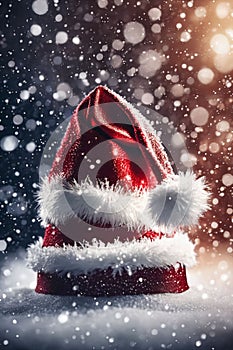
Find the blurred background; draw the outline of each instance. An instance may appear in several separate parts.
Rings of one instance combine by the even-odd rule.
[[[229,1],[174,1],[92,0],[84,1],[35,0],[5,0],[0,3],[1,28],[0,33],[1,89],[0,144],[1,170],[0,197],[1,207],[0,244],[1,258],[20,247],[25,248],[44,232],[37,217],[35,198],[39,176],[39,168],[42,152],[50,136],[57,127],[69,117],[80,100],[99,83],[105,85],[122,95],[131,103],[160,113],[164,124],[173,123],[177,130],[172,139],[173,147],[179,148],[184,140],[188,149],[181,154],[181,162],[187,167],[193,168],[198,175],[204,175],[213,193],[211,199],[212,209],[189,234],[197,243],[197,251],[200,258],[210,251],[212,259],[224,254],[228,260],[232,254],[232,186],[233,182],[232,163],[233,63],[233,2]]]

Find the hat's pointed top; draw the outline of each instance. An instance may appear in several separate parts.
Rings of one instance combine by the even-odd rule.
[[[91,95],[95,93],[98,94],[104,93],[108,94],[112,96],[114,96],[113,90],[112,92],[107,86],[101,85],[96,86],[92,91],[91,91],[89,95]]]
[[[110,92],[110,91],[106,86],[102,85],[99,85],[95,87],[90,93],[90,94],[95,91],[106,91]]]
[[[149,176],[150,187],[153,186],[163,178],[166,178],[168,174],[174,173],[165,151],[152,126],[146,118],[128,102],[117,93],[102,85],[97,85],[80,103],[75,110],[69,124],[53,163],[50,173],[50,177],[63,172],[68,180],[76,179],[76,171],[83,160],[82,152],[84,155],[90,147],[95,148],[97,145],[106,146],[106,140],[109,145],[103,153],[107,153],[114,166],[112,170],[108,169],[108,173],[103,176],[109,179],[112,174],[117,174],[116,180],[122,178],[118,170],[116,171],[116,158],[123,159],[128,159],[128,163],[124,161],[125,164],[132,163],[135,157],[134,163],[138,163],[141,158],[141,167]],[[136,169],[126,170],[129,168],[121,166],[128,175],[130,172],[135,173]],[[139,179],[140,181],[141,176],[133,174],[131,178]],[[72,162],[70,160],[71,156]]]
[[[79,106],[79,109],[87,108],[86,107],[88,103],[88,106],[93,106],[93,105],[97,106],[97,105],[105,103],[120,102],[119,98],[118,97],[115,93],[105,86],[101,85],[99,85],[89,93],[84,99]]]

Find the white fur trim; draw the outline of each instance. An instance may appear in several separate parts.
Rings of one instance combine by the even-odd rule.
[[[113,227],[127,226],[128,230],[137,231],[153,230],[168,233],[179,227],[196,224],[200,216],[209,208],[208,199],[210,195],[208,191],[203,178],[196,179],[195,175],[190,172],[182,173],[178,175],[171,175],[155,188],[147,191],[127,191],[118,185],[112,187],[107,183],[94,185],[88,178],[79,185],[75,180],[72,185],[67,183],[62,176],[55,176],[50,179],[46,178],[43,180],[38,194],[39,210],[39,214],[44,224],[51,223],[57,226],[65,223],[68,219],[77,217],[94,223],[109,224]]]
[[[206,185],[203,177],[197,179],[194,173],[188,171],[185,173],[180,173],[177,175],[170,175],[158,186],[150,191],[149,193],[147,205],[145,210],[147,213],[147,223],[152,229],[158,226],[170,230],[184,226],[197,224],[199,218],[204,212],[210,208],[208,202],[210,194]]]
[[[146,205],[146,197],[141,196],[139,191],[127,191],[118,185],[114,186],[110,186],[107,182],[94,185],[89,178],[79,184],[74,180],[73,184],[68,184],[63,177],[58,175],[49,179],[45,178],[42,182],[38,195],[39,209],[39,214],[44,224],[49,222],[55,225],[64,224],[67,219],[77,217],[86,220],[91,220],[94,224],[98,222],[102,224],[109,224],[113,227],[126,226],[130,230],[139,230],[143,225],[140,220],[140,216]]]
[[[29,247],[28,252],[27,265],[35,271],[42,271],[46,273],[57,273],[62,275],[69,273],[75,275],[82,274],[86,274],[97,269],[103,270],[111,267],[113,270],[113,274],[121,273],[123,269],[127,270],[129,274],[139,268],[146,267],[166,267],[170,265],[175,266],[177,262],[184,264],[189,267],[194,265],[196,260],[195,258],[194,245],[189,239],[187,234],[177,232],[173,238],[162,237],[161,239],[157,238],[152,241],[146,238],[140,240],[128,241],[123,243],[117,240],[113,243],[106,244],[94,240],[91,244],[84,244],[81,248],[76,245],[74,246],[67,245],[63,247],[42,247],[42,239]]]

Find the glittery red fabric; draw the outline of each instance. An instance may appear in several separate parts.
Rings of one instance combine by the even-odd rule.
[[[43,242],[43,247],[56,246],[61,247],[65,244],[69,244],[73,246],[74,245],[74,241],[62,234],[62,233],[58,228],[51,224],[50,224],[48,225],[47,225]]]
[[[175,269],[172,265],[165,268],[145,268],[136,270],[130,277],[127,271],[123,271],[121,275],[118,274],[114,277],[111,269],[103,270],[96,270],[85,275],[83,274],[76,276],[61,276],[54,274],[38,273],[38,283],[36,288],[36,292],[45,294],[64,295],[100,296],[129,295],[145,294],[168,293],[180,293],[189,289],[186,277],[186,268],[180,265]]]
[[[78,181],[84,180],[87,175],[95,182],[97,180],[105,181],[107,179],[110,184],[120,183],[122,187],[132,188],[153,188],[163,179],[169,174],[173,172],[171,165],[159,141],[145,130],[140,119],[113,93],[108,89],[102,86],[99,86],[83,100],[76,109],[70,121],[60,147],[57,153],[50,172],[50,177],[63,173],[67,181],[71,182],[75,179]],[[101,146],[99,158],[103,156],[108,159],[98,170],[92,177],[92,171],[87,167],[80,171],[81,164],[85,164],[85,157],[99,145]],[[50,237],[54,230],[50,224],[46,229],[43,245],[46,246],[56,245],[61,246],[69,240],[70,245],[74,243],[66,237],[56,228],[56,236]],[[155,237],[159,234],[155,232],[150,232],[150,238]]]
[[[63,173],[65,178],[68,182],[84,180],[88,174],[93,182],[100,180],[104,182],[106,178],[110,184],[119,183],[127,188],[153,188],[174,171],[162,146],[158,140],[144,129],[143,122],[117,96],[108,89],[99,85],[95,90],[84,99],[76,109],[71,119],[52,166],[50,177]],[[184,266],[177,270],[172,267],[162,269],[154,268],[138,270],[133,276],[128,276],[126,272],[115,280],[112,276],[111,268],[105,271],[93,271],[93,275],[86,277],[82,275],[76,276],[71,279],[54,275],[39,273],[36,291],[40,293],[45,293],[66,295],[80,293],[84,295],[106,295],[175,292],[182,292],[188,288]],[[43,246],[63,246],[63,244],[75,244],[72,240],[68,238],[51,224],[46,227]],[[93,173],[85,162],[91,152],[96,149],[100,159],[103,157],[108,160]],[[149,239],[163,238],[159,232],[144,232]],[[79,291],[73,291],[73,285],[79,285]],[[143,283],[138,282],[138,277],[143,277]],[[101,147],[99,155],[97,147]],[[95,163],[99,159],[94,159]]]
[[[127,105],[108,89],[100,85],[82,101],[76,109],[71,119],[66,132],[56,156],[49,177],[59,174],[63,171],[65,176],[68,180],[77,179],[77,175],[81,163],[88,152],[99,144],[105,141],[105,146],[101,149],[108,154],[109,159],[115,159],[115,161],[108,164],[102,174],[110,181],[114,183],[118,180],[122,180],[126,184],[125,176],[128,175],[132,178],[126,185],[154,187],[158,181],[173,172],[171,165],[159,141],[153,136],[148,134],[148,130],[143,130],[143,123],[138,116],[134,115]],[[141,169],[148,179],[147,183],[141,184],[142,174],[131,164],[132,158],[139,161]],[[100,158],[104,154],[99,154]],[[114,156],[117,152],[118,156]]]

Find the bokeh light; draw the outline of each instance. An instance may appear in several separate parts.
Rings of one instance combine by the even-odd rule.
[[[209,114],[207,110],[203,107],[196,107],[191,111],[190,116],[192,123],[198,126],[202,126],[206,124],[208,122]]]
[[[212,70],[209,68],[203,68],[198,72],[198,76],[197,74],[199,81],[203,84],[208,84],[212,82],[214,78],[214,74]]]
[[[216,7],[216,12],[217,16],[221,19],[225,18],[229,15],[231,8],[231,6],[229,2],[220,2]]]
[[[230,44],[228,39],[225,35],[221,34],[217,34],[213,36],[210,42],[210,45],[212,49],[215,53],[224,55],[229,53],[230,49]]]
[[[145,29],[143,25],[141,23],[137,22],[130,22],[128,23],[127,23],[124,29],[124,36],[127,41],[132,44],[137,44],[144,40],[145,36]]]

